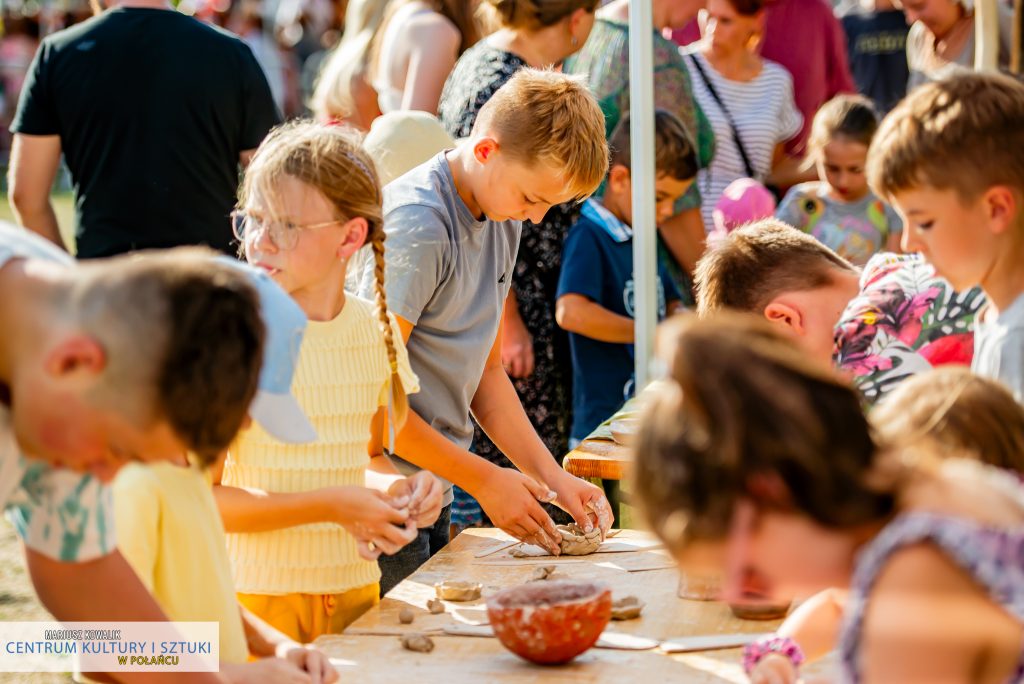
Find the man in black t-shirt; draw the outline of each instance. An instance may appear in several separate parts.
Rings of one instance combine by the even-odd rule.
[[[906,95],[909,72],[906,54],[906,42],[909,30],[903,11],[894,8],[891,0],[856,0],[837,11],[847,37],[850,67],[858,92],[872,99],[881,115],[887,113]]]
[[[84,259],[142,249],[202,243],[226,252],[234,252],[229,217],[236,195],[239,167],[280,119],[266,80],[250,49],[238,37],[174,11],[163,0],[128,0],[83,23],[47,37],[40,46],[23,89],[11,131],[15,134],[10,170],[11,202],[21,224],[63,246],[48,195],[63,153],[75,187],[77,255]]]

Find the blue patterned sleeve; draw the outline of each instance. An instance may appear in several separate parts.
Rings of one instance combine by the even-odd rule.
[[[7,516],[26,545],[34,551],[63,562],[84,562],[107,555],[115,549],[114,512],[110,488],[92,476],[52,467],[45,463],[32,461],[26,470],[18,490],[6,505]]]

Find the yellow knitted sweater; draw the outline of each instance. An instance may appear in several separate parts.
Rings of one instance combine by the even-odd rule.
[[[379,407],[387,405],[390,370],[386,348],[373,303],[348,294],[342,311],[332,322],[308,322],[291,390],[318,433],[317,443],[293,446],[276,441],[255,424],[237,440],[226,457],[222,485],[253,488],[270,492],[293,493],[333,486],[364,485],[371,421]],[[327,594],[340,593],[379,581],[378,564],[360,559],[354,538],[339,524],[321,523],[258,533],[228,533],[228,551],[232,563],[236,590],[241,593],[275,595],[294,593]],[[391,321],[399,362],[399,374],[407,393],[418,391],[418,381],[409,364],[399,329],[392,317]]]

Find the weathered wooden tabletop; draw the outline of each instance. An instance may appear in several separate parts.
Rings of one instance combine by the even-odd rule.
[[[621,480],[625,478],[633,459],[631,448],[606,440],[586,440],[564,457],[563,467],[568,473],[584,478],[599,478],[605,480]]]
[[[501,589],[526,582],[537,565],[557,565],[553,579],[599,580],[611,586],[614,599],[634,594],[647,603],[642,616],[636,620],[611,623],[608,629],[661,641],[686,636],[768,632],[779,623],[737,620],[724,603],[678,599],[679,572],[647,533],[625,529],[606,542],[615,548],[632,550],[573,558],[513,558],[508,555],[511,538],[496,529],[471,529],[464,532],[340,636],[321,637],[316,644],[327,652],[345,680],[408,684],[509,681],[580,682],[747,682],[740,665],[741,650],[735,649],[668,655],[658,649],[646,651],[591,649],[566,666],[542,667],[526,662],[505,649],[496,638],[451,636],[440,633],[446,624],[483,624],[487,619],[484,598]],[[468,603],[446,602],[447,613],[432,616],[426,609],[427,600],[435,597],[434,583],[452,579],[482,582],[484,599]],[[428,632],[437,646],[430,654],[415,653],[403,649],[398,636],[408,632]],[[399,624],[399,611],[407,606],[416,614],[412,625]],[[501,549],[483,556],[490,549]]]

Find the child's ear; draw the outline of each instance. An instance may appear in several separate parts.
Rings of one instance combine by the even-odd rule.
[[[613,164],[609,172],[609,186],[615,193],[621,193],[628,190],[631,180],[630,170],[626,166],[619,164]]]
[[[489,137],[485,137],[478,140],[474,145],[473,150],[475,159],[481,164],[486,164],[499,149],[499,143],[494,139]]]
[[[342,241],[337,248],[337,256],[341,259],[348,259],[365,244],[369,231],[368,221],[362,217],[355,217],[347,222],[345,226],[347,231]]]
[[[571,36],[575,37],[586,17],[593,14],[593,11],[589,11],[581,7],[572,12],[569,18],[568,28]]]
[[[1009,187],[1000,185],[992,187],[984,193],[981,200],[984,204],[984,208],[990,222],[992,234],[999,235],[1013,228],[1021,210],[1021,206],[1017,196]]]
[[[93,375],[97,375],[103,371],[107,365],[105,352],[101,345],[93,338],[87,335],[79,333],[62,341],[47,354],[44,361],[44,367],[47,373],[53,377],[62,377],[81,372]]]
[[[771,323],[783,326],[792,333],[798,335],[804,335],[806,331],[804,325],[802,314],[797,308],[778,300],[773,300],[764,308],[764,316]]]

